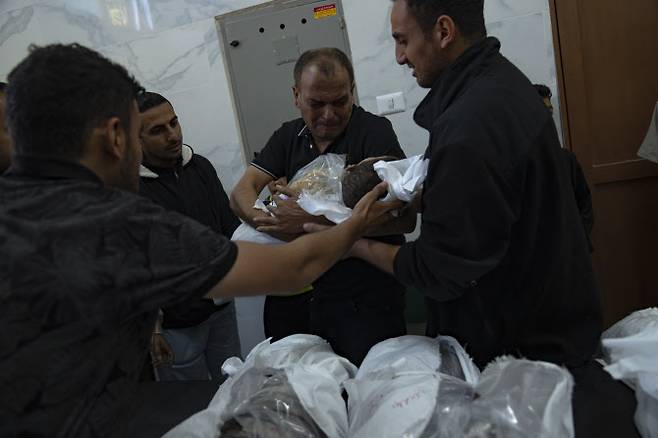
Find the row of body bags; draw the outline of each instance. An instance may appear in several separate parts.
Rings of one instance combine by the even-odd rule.
[[[447,337],[404,336],[383,341],[372,348],[359,369],[345,359],[335,354],[327,342],[313,335],[294,335],[273,343],[266,340],[253,349],[244,362],[237,358],[228,359],[221,368],[228,376],[206,409],[192,416],[167,433],[166,437],[288,437],[292,438],[321,437],[509,437],[567,438],[574,436],[571,403],[573,381],[569,372],[553,364],[505,357],[498,358],[481,373],[455,339]]]
[[[645,438],[658,438],[658,308],[651,308],[635,312],[617,323],[604,332],[602,336],[602,347],[605,370],[615,378],[622,381],[635,390],[637,405],[635,416],[635,423],[641,435]]]

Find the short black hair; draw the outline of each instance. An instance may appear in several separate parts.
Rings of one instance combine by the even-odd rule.
[[[130,129],[130,118],[132,103],[143,90],[138,82],[120,65],[110,61],[95,51],[78,44],[54,44],[41,47],[30,45],[28,56],[11,71],[8,78],[7,97],[7,123],[12,136],[14,150],[17,155],[34,156],[67,160],[78,160],[85,154],[84,147],[91,130],[104,120],[117,116],[125,128]]]
[[[437,20],[440,16],[445,15],[451,17],[465,38],[469,40],[476,40],[486,37],[486,28],[484,18],[484,0],[392,0],[395,1],[405,1],[410,11],[426,35],[430,34],[434,28]]]
[[[360,163],[354,167],[345,171],[341,181],[343,202],[347,207],[352,208],[357,204],[359,200],[382,181],[374,169],[374,164],[379,161],[394,161],[399,159],[393,156],[385,156],[375,160],[371,160]]]
[[[349,58],[344,52],[337,48],[329,47],[313,49],[304,52],[298,59],[294,68],[294,77],[295,85],[299,86],[302,74],[307,67],[314,65],[327,77],[332,77],[336,72],[336,65],[342,66],[347,71],[350,81],[350,85],[353,86],[355,81],[354,69]]]
[[[160,94],[153,92],[144,92],[139,96],[138,100],[138,104],[139,112],[143,113],[149,110],[162,104],[167,103],[172,104],[165,97]]]
[[[7,83],[3,82],[0,82],[0,92],[4,92],[5,91],[7,87]]]
[[[535,84],[533,85],[541,97],[545,99],[551,99],[552,97],[552,92],[549,87],[543,84]]]

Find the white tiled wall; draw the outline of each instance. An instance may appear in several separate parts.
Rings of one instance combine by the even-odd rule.
[[[216,15],[265,2],[261,0],[0,0],[0,80],[4,80],[12,67],[26,55],[29,44],[43,44],[55,42],[77,42],[91,47],[126,66],[147,89],[160,92],[170,99],[180,117],[186,142],[214,164],[226,189],[230,191],[244,170],[244,162],[214,21]],[[427,92],[418,87],[406,68],[395,64],[393,42],[390,36],[389,18],[391,2],[387,0],[343,0],[348,32],[354,61],[358,94],[362,105],[372,112],[376,111],[375,96],[401,90],[406,94],[408,111],[389,116],[408,155],[422,153],[426,146],[427,134],[412,122],[413,110]],[[503,53],[519,66],[534,82],[544,82],[555,91],[556,79],[548,0],[485,0],[485,16],[489,33],[501,39]],[[238,306],[245,350],[249,348],[263,335],[257,315],[260,304],[252,299]]]

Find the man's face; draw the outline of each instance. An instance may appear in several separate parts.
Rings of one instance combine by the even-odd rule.
[[[0,91],[0,175],[8,168],[10,164],[11,152],[11,142],[6,125],[5,114],[5,93]]]
[[[426,35],[407,6],[406,0],[396,0],[393,5],[391,17],[392,34],[396,44],[396,61],[401,65],[408,65],[413,71],[413,75],[421,87],[430,88],[438,78],[440,74],[449,63],[446,55],[439,45],[437,34]]]
[[[139,190],[139,168],[142,156],[142,149],[140,141],[140,118],[137,103],[133,102],[130,115],[130,127],[126,134],[127,136],[126,153],[121,163],[120,168],[122,184],[122,188],[136,192]]]
[[[332,141],[342,134],[350,119],[354,102],[353,93],[353,85],[346,70],[341,66],[337,66],[333,77],[328,77],[321,73],[314,64],[304,69],[298,85],[293,88],[295,104],[300,110],[302,118],[310,130],[314,140],[319,142]]]
[[[145,161],[153,165],[165,167],[169,165],[173,167],[181,156],[183,140],[181,127],[177,116],[173,108],[170,104],[166,102],[146,111],[141,114],[141,132],[140,136],[144,154]]]

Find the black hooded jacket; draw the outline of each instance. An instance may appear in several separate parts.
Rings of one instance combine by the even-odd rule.
[[[205,158],[194,153],[191,147],[183,145],[180,165],[175,168],[162,169],[144,164],[140,170],[140,193],[166,209],[178,212],[195,220],[229,239],[239,224],[239,220],[230,209],[228,197],[211,163]],[[209,298],[196,298],[185,302],[163,308],[163,328],[184,328],[198,325],[219,309]]]
[[[569,170],[564,162],[555,126],[549,113],[529,81],[517,68],[499,53],[500,43],[494,38],[487,38],[472,46],[444,71],[415,113],[414,120],[431,133],[426,155],[430,162],[422,199],[422,224],[419,239],[402,246],[396,257],[394,267],[396,276],[403,284],[423,291],[428,298],[428,334],[452,335],[462,343],[480,367],[501,354],[510,354],[577,367],[587,361],[596,349],[601,328],[599,295],[592,268],[587,239],[573,192]]]

